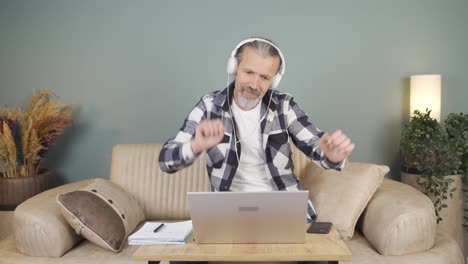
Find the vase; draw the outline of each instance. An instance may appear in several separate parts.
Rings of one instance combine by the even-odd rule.
[[[442,203],[447,205],[447,208],[442,208],[439,214],[442,219],[437,226],[437,230],[448,234],[456,240],[462,251],[464,250],[464,237],[463,216],[464,210],[463,203],[464,199],[462,179],[462,174],[458,175],[451,175],[443,176],[450,178],[454,180],[449,186],[449,190],[455,186],[456,190],[453,194],[453,198],[448,197],[448,199],[442,201]],[[406,184],[407,184],[424,193],[424,189],[417,183],[417,179],[421,177],[420,175],[401,172],[401,181]],[[432,200],[433,200],[432,194],[427,196]]]
[[[0,177],[0,209],[5,210],[14,210],[16,206],[20,204],[29,198],[44,191],[54,187],[55,179],[53,171],[41,171],[39,174],[30,176],[18,177],[14,177],[8,178]]]

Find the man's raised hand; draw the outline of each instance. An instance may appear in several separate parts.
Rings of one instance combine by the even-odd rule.
[[[191,143],[192,150],[194,154],[200,153],[215,146],[221,142],[224,136],[224,131],[225,131],[223,123],[220,119],[214,119],[212,120],[204,120],[199,123],[196,127],[196,131],[195,136]]]
[[[330,135],[326,133],[321,137],[320,142],[320,146],[328,160],[335,163],[338,163],[346,159],[350,155],[353,150],[355,146],[351,141],[351,139],[340,130],[337,130]]]

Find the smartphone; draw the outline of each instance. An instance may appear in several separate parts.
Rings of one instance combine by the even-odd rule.
[[[332,224],[331,222],[313,222],[309,227],[307,231],[307,233],[313,233],[324,234],[328,234],[331,228]]]

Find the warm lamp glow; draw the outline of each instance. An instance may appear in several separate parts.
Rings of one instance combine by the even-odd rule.
[[[440,121],[441,101],[441,75],[413,75],[410,79],[410,116],[414,115],[413,114],[414,110],[418,110],[424,113],[426,109],[432,110],[430,116]]]

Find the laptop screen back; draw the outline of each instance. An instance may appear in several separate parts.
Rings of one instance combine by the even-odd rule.
[[[308,191],[287,192],[283,191],[275,191],[271,192],[188,192],[188,204],[192,221],[194,235],[196,243],[304,243],[307,226],[307,213]]]

